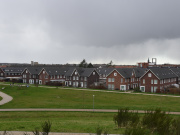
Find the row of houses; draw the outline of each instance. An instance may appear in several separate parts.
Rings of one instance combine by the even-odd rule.
[[[96,86],[101,84],[105,86],[111,90],[126,90],[138,88],[143,92],[162,92],[166,88],[173,85],[178,87],[180,83],[180,68],[124,68],[101,68],[97,69],[93,68],[89,68],[67,67],[44,67],[32,66],[30,67],[12,67],[0,68],[0,80],[19,80],[24,83],[31,84],[40,84],[44,85],[50,82],[57,82],[61,83],[66,86],[79,87],[89,88],[90,86],[94,85]]]

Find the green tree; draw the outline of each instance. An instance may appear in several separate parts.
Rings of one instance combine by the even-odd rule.
[[[112,59],[110,62],[105,65],[108,67],[114,66],[113,63]]]
[[[94,66],[93,67],[92,63],[89,63],[87,67],[88,68],[93,68]]]
[[[80,62],[79,67],[87,68],[85,67],[87,67],[87,63],[85,59],[84,59]]]

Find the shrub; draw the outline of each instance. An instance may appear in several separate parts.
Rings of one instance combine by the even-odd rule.
[[[42,126],[42,135],[48,135],[51,129],[51,127],[52,123],[49,121],[44,121],[46,122],[42,123],[41,128]]]
[[[127,126],[129,124],[133,125],[139,123],[139,118],[138,113],[132,112],[130,112],[128,108],[120,108],[122,109],[118,109],[118,113],[116,116],[115,114],[113,119],[115,123],[116,125],[117,123],[118,128]]]
[[[142,120],[142,122],[143,126],[144,126],[152,131],[152,133],[156,133],[156,132],[160,134],[161,135],[168,135],[170,134],[170,130],[172,119],[170,116],[171,115],[166,114],[163,110],[162,112],[161,109],[157,108],[159,109],[155,109],[155,111],[146,111],[146,112]]]

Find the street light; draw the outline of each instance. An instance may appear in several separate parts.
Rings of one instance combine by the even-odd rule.
[[[94,111],[94,96],[96,95],[93,95],[93,113]]]

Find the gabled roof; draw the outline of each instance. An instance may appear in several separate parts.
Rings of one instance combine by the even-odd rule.
[[[27,69],[30,73],[31,74],[39,74],[42,69],[42,67],[27,67],[23,72]]]
[[[180,68],[170,68],[171,71],[179,77],[180,77]]]
[[[119,74],[123,76],[125,78],[130,78],[132,74],[133,68],[119,68],[115,69],[117,70]]]
[[[72,76],[73,72],[77,69],[73,67],[74,68],[69,68],[65,74],[65,76]]]
[[[89,77],[92,73],[93,71],[97,71],[93,68],[81,68],[77,69],[77,70],[80,75],[80,76],[85,77]]]
[[[149,68],[149,69],[142,77],[141,75],[141,79],[148,71],[151,71],[157,78],[161,80],[162,79],[176,78],[178,76],[172,72],[169,68],[159,68],[155,67],[157,68]]]
[[[1,69],[6,73],[22,73],[22,71],[26,68],[24,67],[6,67]]]
[[[144,68],[133,68],[134,74],[135,72],[135,77],[139,78],[140,77],[146,72],[146,69]]]
[[[68,68],[60,67],[44,67],[45,71],[50,75],[65,75],[68,70]]]
[[[104,74],[108,75],[110,73],[115,69],[113,68],[100,68],[95,70],[100,74]]]

